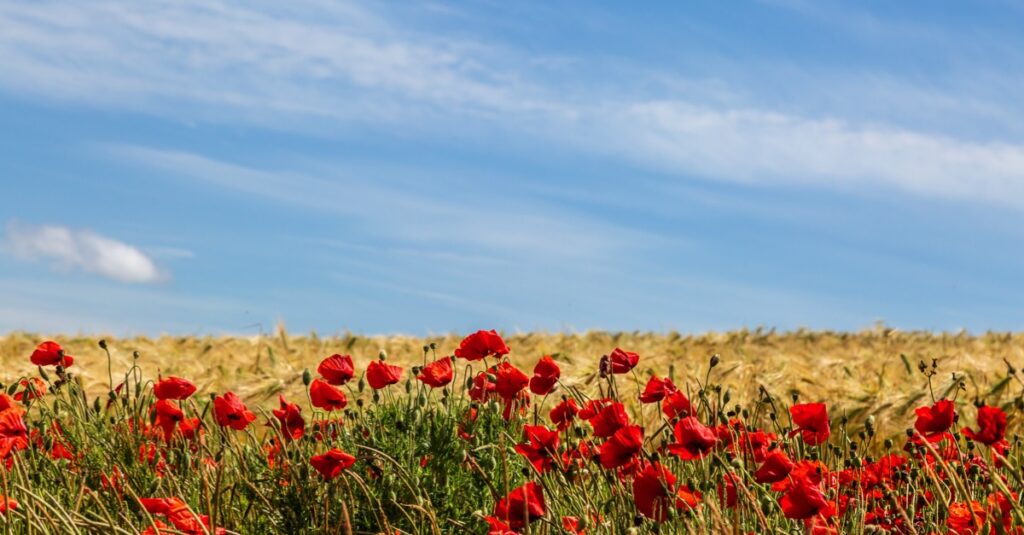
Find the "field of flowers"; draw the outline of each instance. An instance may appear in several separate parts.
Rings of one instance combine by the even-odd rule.
[[[233,364],[209,356],[216,341],[207,341],[188,361],[174,362],[112,342],[85,339],[33,340],[26,334],[0,340],[6,372],[0,403],[0,519],[5,533],[416,533],[866,533],[1019,533],[1024,525],[1022,462],[1015,422],[1024,403],[1024,385],[1013,363],[1024,363],[1018,335],[909,335],[884,330],[864,335],[744,332],[704,344],[697,339],[656,348],[648,336],[599,335],[584,346],[479,331],[460,339],[448,337],[396,346],[352,338],[315,345],[322,352],[309,367],[298,366],[274,383],[264,373],[287,361],[262,342]],[[794,347],[814,347],[807,361],[777,367],[765,354],[792,352]],[[547,345],[569,347],[573,355],[543,349]],[[860,355],[836,361],[837,348]],[[254,388],[238,370],[260,379]],[[699,360],[680,348],[698,348]],[[269,408],[258,400],[273,395]]]

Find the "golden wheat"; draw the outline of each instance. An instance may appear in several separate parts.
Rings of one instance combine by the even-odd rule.
[[[966,389],[961,398],[987,397],[991,404],[1017,395],[1021,384],[1007,380],[1007,362],[1024,366],[1024,333],[988,333],[984,334],[909,332],[880,327],[854,333],[803,330],[781,333],[758,329],[694,335],[591,332],[578,334],[546,333],[506,334],[513,363],[529,370],[542,354],[555,354],[568,384],[587,384],[592,380],[600,357],[618,346],[641,354],[639,372],[643,381],[653,371],[673,370],[676,382],[696,389],[697,380],[703,380],[711,354],[720,354],[722,363],[714,370],[713,378],[732,390],[732,399],[746,403],[756,400],[761,386],[777,396],[798,393],[802,401],[828,401],[833,416],[845,412],[853,422],[874,415],[882,431],[896,433],[911,424],[913,408],[926,403],[926,378],[917,369],[919,362],[937,360],[938,372],[932,384],[936,397],[951,388],[953,374],[964,378]],[[275,403],[278,393],[298,399],[304,397],[302,377],[304,369],[314,369],[321,359],[334,353],[352,354],[361,369],[383,350],[393,362],[408,366],[422,363],[424,344],[436,343],[438,354],[450,354],[461,339],[456,335],[426,337],[341,335],[337,336],[293,335],[279,327],[273,335],[244,337],[210,337],[106,338],[111,351],[116,384],[118,371],[128,367],[136,351],[146,370],[190,378],[205,393],[233,390],[254,406]],[[89,391],[103,393],[108,387],[107,360],[96,336],[72,336],[13,333],[0,337],[1,379],[5,385],[35,371],[28,359],[36,343],[52,337],[77,358],[74,368]]]

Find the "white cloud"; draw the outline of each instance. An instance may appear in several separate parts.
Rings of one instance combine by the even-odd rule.
[[[755,109],[721,109],[676,101],[652,101],[607,110],[597,127],[587,129],[604,135],[586,142],[598,150],[617,152],[641,164],[652,165],[675,172],[747,183],[819,184],[840,189],[874,186],[888,187],[926,196],[989,201],[1024,207],[1024,146],[1007,143],[976,143],[884,125],[856,125],[840,119],[815,119]]]
[[[231,3],[188,0],[158,4],[105,0],[94,2],[0,2],[0,87],[25,94],[84,101],[103,106],[131,108],[187,120],[214,118],[288,127],[311,118],[364,122],[395,127],[404,135],[422,128],[478,139],[479,125],[530,140],[624,158],[639,166],[716,180],[770,184],[803,184],[848,190],[891,189],[925,196],[1003,203],[1024,209],[1024,145],[1017,139],[957,135],[955,125],[909,126],[883,113],[884,121],[871,121],[856,112],[871,107],[871,92],[857,96],[860,87],[840,89],[855,102],[842,108],[828,100],[826,109],[800,108],[801,95],[793,94],[788,104],[727,100],[657,82],[666,72],[630,73],[631,83],[618,82],[615,90],[603,90],[604,82],[565,86],[543,61],[522,50],[420,31],[361,5],[307,0],[282,8],[272,3]],[[985,109],[971,112],[979,102],[973,95],[932,94],[940,106],[987,117],[1020,116],[1016,103],[985,101]],[[252,193],[268,184],[290,196],[325,200],[320,192],[290,193],[287,177],[263,176],[258,180],[238,175],[216,181]],[[905,98],[913,109],[923,109],[929,94],[914,91]],[[573,61],[572,72],[592,77],[584,60]],[[173,165],[192,167],[211,163],[176,157]],[[932,32],[920,31],[916,38],[928,42]],[[1002,83],[1019,90],[1020,79]],[[714,93],[731,93],[728,83]],[[299,181],[314,190],[320,183]]]
[[[131,283],[151,283],[165,280],[168,276],[159,269],[151,258],[134,246],[87,230],[79,230],[61,226],[26,226],[10,223],[6,233],[6,247],[14,256],[22,259],[48,262],[56,269],[62,271],[80,270],[122,282]]]

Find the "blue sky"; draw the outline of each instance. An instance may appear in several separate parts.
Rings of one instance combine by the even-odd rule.
[[[490,328],[513,330],[720,330],[749,326],[860,329],[880,320],[902,329],[1024,329],[1024,130],[1024,2],[766,2],[753,3],[443,2],[428,3],[101,1],[0,1],[0,330],[135,333],[247,333],[283,320],[292,331],[420,334]]]

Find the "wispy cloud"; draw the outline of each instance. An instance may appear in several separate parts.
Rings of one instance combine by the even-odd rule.
[[[0,67],[6,72],[0,83],[11,91],[91,102],[102,106],[129,107],[190,119],[226,116],[269,124],[284,116],[297,121],[318,118],[390,125],[404,132],[431,123],[433,130],[474,132],[479,120],[496,131],[534,141],[622,158],[642,168],[667,170],[680,177],[770,184],[800,184],[853,191],[884,187],[925,196],[1003,203],[1024,209],[1024,144],[1012,139],[973,139],[950,132],[815,110],[796,110],[767,103],[736,103],[663,85],[652,91],[645,83],[665,74],[652,65],[646,81],[605,93],[594,83],[583,90],[546,75],[556,68],[513,46],[431,34],[360,5],[309,0],[282,7],[187,0],[157,6],[113,0],[97,2],[17,2],[0,4]],[[291,196],[316,197],[292,192],[292,178],[266,176],[255,182],[235,172],[236,179],[217,179],[223,185],[249,191],[275,181],[273,188]],[[975,106],[978,99],[941,95],[933,99],[951,108]],[[860,31],[880,31],[876,18],[863,16]],[[174,166],[213,165],[178,155]],[[572,69],[587,73],[586,58],[574,58]],[[918,38],[932,39],[934,31],[922,29]],[[305,180],[298,183],[311,189],[323,184]],[[515,246],[515,232],[503,236]]]
[[[73,229],[62,226],[27,226],[12,222],[7,225],[5,248],[17,258],[48,263],[58,271],[80,270],[125,283],[153,283],[167,279],[169,275],[159,269],[153,260],[139,249],[126,243],[84,229]]]
[[[417,248],[430,247],[436,253],[495,258],[595,258],[611,256],[622,247],[648,247],[653,236],[579,213],[570,218],[566,207],[548,206],[537,200],[496,196],[484,199],[457,191],[444,176],[436,176],[429,184],[429,191],[403,183],[391,182],[387,176],[355,176],[342,165],[335,167],[322,162],[316,175],[306,172],[256,168],[185,151],[129,145],[103,145],[99,152],[175,179],[195,181],[271,201],[337,216],[359,229],[361,235],[384,238],[398,244],[416,244]],[[403,217],[387,217],[398,213]]]

